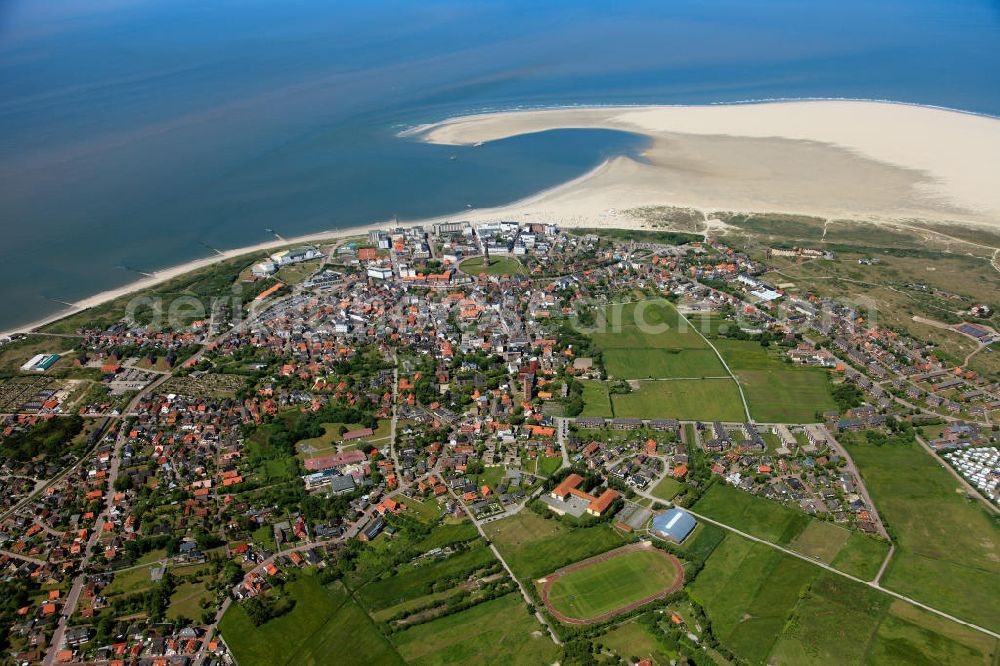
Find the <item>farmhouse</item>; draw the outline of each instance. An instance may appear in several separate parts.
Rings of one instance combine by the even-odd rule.
[[[652,532],[657,537],[677,543],[682,543],[696,527],[696,521],[690,514],[678,508],[674,508],[657,515],[653,519]]]

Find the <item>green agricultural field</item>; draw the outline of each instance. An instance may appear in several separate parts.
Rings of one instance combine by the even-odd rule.
[[[694,600],[701,604],[712,621],[713,629],[722,642],[753,663],[763,663],[802,591],[807,588],[819,569],[801,560],[788,556],[768,547],[728,534],[716,548],[689,589]]]
[[[852,534],[850,530],[830,523],[817,520],[811,520],[806,527],[789,545],[789,549],[829,564],[836,558],[848,541]]]
[[[713,550],[702,571],[689,587],[692,598],[703,606],[712,622],[714,633],[726,645],[753,664],[815,665],[868,663],[877,664],[993,664],[998,644],[991,637],[933,615],[864,585],[820,569],[806,562],[728,532]],[[852,549],[851,538],[844,549]]]
[[[589,416],[612,417],[611,405],[607,390],[607,386],[604,382],[593,380],[583,380],[581,383],[583,387],[582,397],[584,402],[584,407],[581,416]]]
[[[832,565],[841,571],[865,580],[873,580],[889,551],[889,543],[881,539],[877,539],[866,535],[860,532],[852,532],[845,545],[832,561]]]
[[[679,548],[685,559],[696,561],[703,561],[707,559],[724,539],[727,533],[723,528],[704,522],[699,522],[692,533]]]
[[[623,539],[619,534],[606,525],[584,528],[570,528],[554,519],[547,519],[527,510],[508,518],[488,523],[484,528],[487,535],[501,553],[519,579],[526,581],[536,579],[573,562],[579,561],[622,545]]]
[[[728,375],[714,351],[707,349],[629,349],[614,348],[604,351],[604,362],[609,376],[619,379],[632,379],[724,377]]]
[[[975,502],[965,499],[953,477],[915,442],[879,447],[865,443],[859,438],[845,438],[848,450],[857,465],[877,507],[896,539],[897,548],[889,568],[881,581],[884,586],[962,618],[995,630],[1000,628],[1000,550],[1000,524]]]
[[[491,257],[491,262],[488,267],[484,267],[484,262],[483,257],[473,257],[462,262],[459,267],[464,272],[473,275],[478,275],[482,273],[493,276],[526,274],[527,272],[523,265],[517,259],[510,257]]]
[[[355,590],[355,595],[368,610],[378,610],[433,592],[436,583],[459,576],[464,580],[472,572],[478,569],[488,567],[496,562],[491,551],[480,541],[469,550],[441,560],[427,560],[398,567],[395,573],[385,578],[368,583]]]
[[[816,412],[836,409],[837,405],[832,398],[829,380],[826,371],[820,369],[796,367],[785,361],[778,347],[763,347],[757,342],[719,338],[712,341],[737,377],[745,392],[752,414],[758,421],[792,423],[815,422]]]
[[[892,601],[890,597],[877,591],[832,574],[823,573],[819,575],[807,593],[797,604],[769,659],[770,663],[792,666],[803,664],[865,664],[870,642]]]
[[[902,663],[935,666],[942,664],[962,664],[986,666],[996,663],[997,643],[993,638],[953,622],[941,621],[941,617],[899,600],[893,602],[879,627],[868,653],[872,663],[877,665]]]
[[[220,623],[220,631],[241,666],[280,664],[329,664],[329,655],[348,642],[352,645],[352,652],[360,663],[380,664],[385,663],[401,663],[399,657],[367,616],[351,599],[344,588],[338,584],[329,589],[321,585],[316,576],[307,574],[287,584],[286,590],[296,602],[292,611],[255,628],[239,604],[232,605]]]
[[[469,609],[424,623],[394,634],[393,639],[399,652],[408,664],[432,666],[442,664],[551,664],[558,660],[560,651],[532,615],[528,613],[519,595],[513,593],[478,605]]]
[[[660,299],[608,305],[604,311],[604,322],[598,322],[598,331],[591,334],[592,341],[605,351],[613,349],[655,349],[672,350],[709,349],[708,345],[698,332],[686,322],[668,301]]]
[[[331,663],[331,655],[343,654],[345,646],[350,645],[352,663],[379,665],[404,663],[387,638],[382,635],[374,624],[357,603],[352,600],[343,586],[338,583],[331,586],[331,593],[340,604],[339,608],[328,620],[298,651],[291,655],[286,663],[307,666],[322,666]]]
[[[641,387],[631,393],[612,396],[615,415],[619,417],[660,418],[675,418],[684,420],[725,421],[744,421],[745,417],[737,385],[731,379],[706,379],[702,380],[646,381],[641,383]]]
[[[801,512],[721,483],[715,483],[693,507],[694,511],[757,537],[785,546],[789,544],[804,531],[813,519]]]
[[[678,581],[679,575],[672,560],[665,557],[662,552],[652,548],[626,552],[606,560],[571,572],[556,579],[548,593],[548,601],[554,610],[569,618],[584,620],[590,620],[668,589]]]

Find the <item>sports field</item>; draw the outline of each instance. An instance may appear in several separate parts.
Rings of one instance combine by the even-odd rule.
[[[640,388],[628,394],[612,395],[615,417],[659,418],[675,418],[683,420],[728,421],[744,421],[745,416],[737,385],[730,379],[703,379],[697,380],[643,381]]]
[[[542,598],[550,612],[561,621],[573,624],[587,624],[599,622],[632,609],[678,589],[683,582],[683,569],[676,558],[656,548],[642,544],[633,544],[572,565],[547,576],[542,588]]]

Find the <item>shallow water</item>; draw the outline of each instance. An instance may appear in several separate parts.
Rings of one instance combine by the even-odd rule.
[[[440,1],[354,3],[307,0],[264,1],[17,0],[0,4],[0,300],[0,330],[59,309],[53,299],[72,301],[135,279],[122,265],[148,271],[207,255],[206,244],[226,249],[268,240],[267,226],[287,236],[383,220],[395,215],[408,219],[506,203],[580,175],[608,156],[638,150],[638,138],[607,131],[569,130],[515,138],[478,148],[435,147],[397,138],[400,129],[453,115],[483,110],[570,104],[712,103],[775,98],[832,97],[893,99],[1000,115],[1000,12],[996,3],[979,0],[940,1],[737,2],[733,0],[617,3]]]

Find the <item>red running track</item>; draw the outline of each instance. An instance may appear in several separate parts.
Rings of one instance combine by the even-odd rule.
[[[629,612],[634,609],[666,596],[680,589],[684,581],[683,567],[680,561],[674,556],[654,547],[641,544],[631,544],[576,563],[563,568],[546,577],[542,590],[542,599],[547,610],[552,616],[565,623],[575,625],[586,625],[599,623],[618,615]],[[556,580],[572,572],[594,565],[635,550],[647,550],[655,552],[670,561],[676,572],[675,582],[669,587],[657,593],[624,606],[605,613],[594,618],[582,619],[568,617],[553,608],[549,600],[550,588]]]

